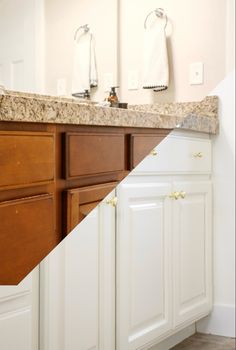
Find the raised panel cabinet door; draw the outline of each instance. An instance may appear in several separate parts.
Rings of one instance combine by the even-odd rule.
[[[210,312],[212,303],[212,233],[211,222],[212,218],[211,199],[212,184],[209,182],[190,181],[192,182],[174,182],[174,190],[182,192],[184,198],[180,198],[173,203],[173,272],[174,288],[173,292],[174,298],[174,313],[175,327],[187,321],[193,321],[204,316]]]
[[[0,349],[7,350],[38,350],[38,325],[39,311],[38,313],[39,297],[38,289],[39,273],[38,268],[37,268],[29,274],[18,286],[0,286]]]
[[[116,182],[109,182],[111,183],[100,184],[66,190],[66,195],[67,209],[66,216],[66,233],[68,234],[88,215],[107,195],[114,190],[118,183]]]
[[[41,338],[42,350],[115,350],[115,208],[106,202],[114,197],[111,193],[105,200],[84,219],[48,257],[41,265],[42,273],[41,288],[43,292],[41,316]]]
[[[168,183],[152,183],[147,179],[147,183],[123,183],[118,186],[117,229],[117,341],[117,350],[131,350],[145,348],[158,342],[158,338],[171,329],[171,307],[170,254],[170,228],[171,203],[168,197],[172,186]]]
[[[54,203],[54,199],[53,194],[44,194],[1,202],[0,203],[0,285],[16,285],[23,280],[24,277],[35,268],[40,261],[53,249],[58,242],[55,232],[54,213],[53,207]]]

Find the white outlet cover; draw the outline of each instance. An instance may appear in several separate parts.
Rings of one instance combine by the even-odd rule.
[[[194,62],[196,63],[191,63],[190,66],[189,81],[190,85],[200,85],[204,83],[204,64],[201,62]]]

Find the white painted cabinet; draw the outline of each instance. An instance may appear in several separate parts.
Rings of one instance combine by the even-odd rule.
[[[170,287],[171,279],[170,272],[171,244],[170,238],[171,228],[171,223],[169,217],[171,203],[168,198],[171,189],[171,185],[167,183],[135,183],[124,183],[118,186],[117,237],[117,350],[138,349],[162,335],[172,328],[171,311],[171,291]]]
[[[174,190],[184,189],[186,193],[185,198],[181,198],[173,202],[173,274],[174,322],[176,327],[187,322],[196,320],[207,313],[211,310],[212,296],[212,280],[211,251],[212,238],[211,233],[211,220],[212,216],[211,209],[211,190],[212,184],[208,181],[174,181],[173,186]]]
[[[41,350],[136,350],[147,349],[210,313],[212,302],[212,285],[211,246],[212,242],[211,225],[211,143],[207,137],[182,136],[173,134],[157,147],[157,156],[149,156],[118,186],[116,195],[118,199],[116,210],[104,200],[47,259],[41,269],[41,306]],[[175,145],[178,152],[171,152]],[[108,197],[114,197],[114,193]]]
[[[117,350],[130,350],[147,349],[208,314],[212,306],[212,230],[211,226],[212,216],[212,187],[210,179],[211,167],[211,143],[207,137],[200,138],[172,135],[164,140],[156,149],[154,156],[150,155],[118,186],[117,237]]]
[[[42,273],[41,283],[42,291],[41,298],[42,302],[41,335],[41,350],[115,350],[115,209],[107,204],[105,200],[94,210],[83,221],[48,257],[41,265]]]
[[[0,349],[5,350],[38,350],[38,320],[39,316],[38,309],[38,270],[37,268],[32,272],[17,286],[0,286]]]

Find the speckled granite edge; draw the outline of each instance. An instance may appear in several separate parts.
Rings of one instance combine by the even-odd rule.
[[[0,96],[0,121],[29,122],[67,124],[86,125],[128,127],[157,128],[175,129],[176,128],[208,133],[215,134],[218,132],[218,98],[214,96],[207,97],[200,102],[175,103],[148,105],[139,105],[131,106],[128,110],[102,107],[92,104],[80,103],[76,100],[67,98],[62,98],[33,94],[10,92]]]

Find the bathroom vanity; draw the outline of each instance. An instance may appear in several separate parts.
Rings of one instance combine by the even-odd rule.
[[[65,350],[85,349],[118,350],[149,349],[179,332],[177,339],[181,339],[181,332],[198,320],[210,313],[212,305],[212,211],[211,154],[212,148],[210,135],[199,133],[174,130],[121,182],[71,234],[42,264],[41,286],[43,291],[43,300],[41,314],[43,318],[42,338],[51,345],[50,350],[58,350],[58,341],[63,344]]]
[[[164,104],[149,106],[132,106],[130,110],[103,108],[87,104],[78,104],[72,100],[11,93],[0,98],[0,241],[0,284],[17,284],[68,234],[68,238],[53,251],[41,265],[40,282],[37,270],[15,289],[0,294],[0,312],[4,317],[0,319],[6,334],[11,328],[10,324],[19,324],[19,336],[15,337],[19,350],[23,339],[22,350],[38,349],[31,341],[39,336],[44,350],[59,350],[89,349],[112,350],[147,349],[184,328],[210,312],[212,302],[211,259],[211,144],[210,135],[218,132],[217,97],[210,97],[201,102]],[[6,302],[11,313],[6,319],[4,313]],[[27,343],[20,334],[20,328],[25,333]],[[38,282],[42,292],[38,295]],[[38,315],[39,297],[41,310]],[[42,325],[38,334],[38,322]]]
[[[97,107],[92,104],[80,104],[71,99],[60,99],[37,95],[9,93],[0,97],[0,162],[1,166],[0,179],[0,266],[0,284],[17,284],[68,234],[146,155],[169,134],[173,127],[206,129],[201,131],[217,130],[217,98],[210,97],[199,103],[182,104],[182,114],[180,115],[181,104],[176,104],[175,115],[172,104],[161,106],[159,111],[146,112],[136,106],[131,110]],[[173,116],[166,113],[169,106]]]

